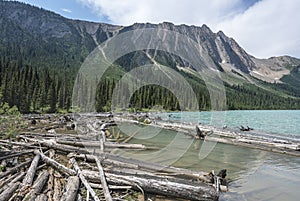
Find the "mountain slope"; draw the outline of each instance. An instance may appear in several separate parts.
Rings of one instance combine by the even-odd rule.
[[[26,112],[41,110],[55,111],[59,109],[69,109],[71,105],[71,99],[74,81],[78,71],[85,58],[100,44],[124,32],[137,29],[152,28],[159,30],[171,30],[187,36],[199,44],[205,53],[200,59],[204,61],[211,61],[203,68],[213,68],[218,69],[226,86],[230,109],[236,109],[299,108],[299,75],[298,71],[300,63],[299,59],[286,56],[266,59],[258,59],[250,55],[233,39],[228,37],[221,31],[214,33],[205,25],[200,27],[183,25],[176,25],[169,23],[152,24],[148,23],[142,24],[137,23],[127,27],[68,19],[52,12],[22,3],[10,1],[0,1],[0,83],[1,87],[0,92],[4,95],[1,101],[9,102],[10,106],[17,105],[21,111]],[[193,66],[188,62],[177,56],[169,53],[156,50],[141,50],[126,55],[118,59],[115,63],[106,73],[107,78],[111,80],[118,80],[124,73],[138,66],[156,62],[172,68],[185,77],[192,86],[198,97],[202,101],[200,105],[202,109],[209,109],[209,95],[204,83],[196,72],[197,66]],[[112,91],[115,81],[104,82],[98,86]],[[101,103],[98,110],[102,110],[104,106],[109,106],[104,102],[109,100],[109,94],[106,94],[105,100],[96,99]],[[146,89],[137,93],[149,93],[155,89]],[[248,96],[256,91],[261,97]],[[268,99],[270,103],[260,102],[259,98]],[[155,100],[147,102],[154,104]],[[167,97],[172,96],[168,93]]]

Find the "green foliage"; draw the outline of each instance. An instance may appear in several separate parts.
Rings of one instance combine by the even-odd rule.
[[[2,102],[2,95],[0,92],[0,136],[4,139],[10,139],[15,137],[24,126],[25,125],[20,112],[19,112],[17,106],[9,107],[8,103],[4,102]]]

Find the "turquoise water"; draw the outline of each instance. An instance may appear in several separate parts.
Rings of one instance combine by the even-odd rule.
[[[203,158],[199,155],[203,146],[203,141],[196,140],[189,136],[171,130],[161,129],[156,132],[156,128],[145,126],[140,129],[130,143],[141,143],[147,146],[156,146],[157,150],[137,151],[120,151],[119,154],[125,156],[142,160],[154,162],[200,171],[204,171],[209,172],[214,169],[217,172],[222,169],[227,169],[227,177],[229,181],[229,192],[221,193],[220,201],[259,201],[263,200],[276,201],[298,201],[300,196],[300,158],[253,149],[225,144],[217,143],[213,148],[207,157]],[[132,128],[132,124],[127,124],[128,127]]]
[[[210,125],[218,127],[221,127],[226,124],[228,128],[237,129],[240,125],[247,126],[254,128],[254,131],[272,133],[276,134],[283,135],[295,138],[300,139],[300,110],[242,110],[240,111],[235,111],[213,112],[180,112],[174,113],[162,114],[165,120],[179,121],[188,122],[199,123],[205,125]]]
[[[204,146],[202,141],[196,140],[189,136],[170,130],[163,129],[159,130],[150,126],[141,128],[130,143],[141,143],[150,146],[155,146],[159,150],[129,152],[120,154],[142,160],[156,162],[199,171],[205,171],[209,172],[212,170],[218,171],[222,169],[227,169],[227,177],[229,180],[229,192],[222,193],[220,197],[220,201],[255,201],[259,200],[280,201],[298,201],[300,196],[300,158],[253,149],[220,143],[217,143],[206,157],[201,157],[201,150]],[[255,132],[261,132],[274,133],[274,135],[287,136],[294,138],[300,139],[300,111],[228,111],[224,112],[191,112],[151,114],[155,116],[159,115],[165,120],[199,123],[206,125],[221,127],[226,124],[229,128],[238,130],[239,125],[253,127]],[[130,124],[128,126],[131,130],[133,126]],[[128,133],[135,133],[133,131]]]

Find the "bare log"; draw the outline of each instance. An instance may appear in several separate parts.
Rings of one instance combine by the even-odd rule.
[[[7,189],[3,191],[0,195],[0,200],[3,201],[9,200],[13,195],[18,188],[20,184],[20,182],[12,182],[8,184],[8,188],[5,188]]]
[[[61,178],[55,178],[54,181],[54,185],[53,196],[52,200],[55,201],[60,200],[61,196],[61,192],[62,186],[60,179]]]
[[[46,156],[42,153],[38,151],[35,151],[36,154],[40,154],[41,157],[43,161],[47,164],[51,166],[55,169],[64,174],[68,176],[74,175],[77,173],[73,170],[68,168],[54,160]]]
[[[19,171],[22,167],[24,167],[30,163],[32,161],[30,160],[26,160],[26,161],[10,169],[5,172],[0,173],[0,178],[2,178],[8,176],[10,174],[12,174]]]
[[[99,170],[101,183],[103,187],[103,191],[106,201],[112,201],[112,197],[111,197],[109,189],[107,185],[106,178],[105,180],[105,175],[103,169],[103,168],[100,161],[96,156],[95,159],[95,160]]]
[[[122,175],[110,173],[105,173],[107,179],[110,184],[123,185],[131,185],[134,189],[138,190],[141,188],[146,191],[150,193],[158,194],[192,200],[218,200],[218,194],[216,189],[211,185],[205,184],[207,183],[196,182],[189,180],[184,181],[182,180],[170,179],[168,180],[162,179],[158,176],[154,177],[149,177],[151,176],[144,177],[136,175]],[[100,180],[98,172],[86,171],[82,171],[86,178],[93,180]]]
[[[26,150],[28,151],[23,151],[19,153],[15,153],[4,156],[2,156],[0,157],[0,161],[3,160],[11,158],[18,156],[26,155],[30,153],[33,153],[34,150]]]
[[[0,184],[0,193],[4,191],[6,186],[5,185],[11,182],[13,181],[11,180],[13,180],[20,175],[22,175],[22,173],[20,174],[21,173],[16,173],[12,175],[1,179]]]
[[[201,172],[178,168],[175,167],[158,164],[142,161],[134,159],[127,158],[111,154],[105,153],[103,153],[98,156],[101,161],[103,161],[104,164],[117,166],[122,167],[135,169],[144,170],[155,172],[166,173],[178,176],[178,177],[196,179],[209,183],[213,183],[213,178],[210,174],[205,172]],[[94,155],[89,155],[82,154],[78,155],[72,155],[72,157],[78,158],[84,160],[95,162]]]
[[[42,190],[44,186],[48,179],[49,175],[50,174],[46,171],[43,171],[38,177],[35,182],[33,186],[32,187],[32,188],[28,194],[26,194],[25,199],[24,197],[23,201],[34,201],[37,197],[38,195]]]
[[[132,186],[127,186],[121,185],[123,186],[112,185],[108,185],[109,189],[114,190],[125,190],[132,189]],[[93,188],[100,189],[104,188],[103,187],[101,184],[93,183],[90,182],[90,186]]]
[[[23,180],[22,185],[27,186],[31,186],[33,182],[36,171],[38,164],[38,163],[40,159],[40,154],[36,154],[36,155],[32,161],[32,162],[28,170],[26,175]]]
[[[75,201],[77,194],[78,189],[80,184],[80,180],[79,177],[75,176],[70,176],[68,179],[67,184],[65,188],[65,191],[61,199],[61,201]]]
[[[74,158],[71,158],[70,161],[74,168],[78,174],[79,177],[81,181],[89,192],[95,201],[100,201],[100,200],[94,191],[91,187],[88,182],[85,178],[81,171],[81,170],[76,161]]]
[[[41,194],[37,196],[35,200],[36,201],[47,201],[48,200],[46,195],[42,194]]]

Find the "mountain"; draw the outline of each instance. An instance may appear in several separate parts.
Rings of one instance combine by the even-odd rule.
[[[67,19],[55,13],[23,3],[12,1],[0,1],[0,78],[2,102],[8,102],[10,106],[17,105],[22,112],[30,112],[39,110],[50,111],[70,108],[74,81],[80,67],[86,57],[100,44],[124,32],[137,29],[152,28],[159,30],[171,30],[189,37],[201,46],[205,54],[200,58],[203,62],[209,60],[211,65],[219,71],[225,84],[229,109],[300,109],[299,74],[300,60],[289,56],[275,57],[267,59],[259,59],[249,54],[233,39],[228,37],[221,31],[214,33],[206,25],[198,26],[176,25],[166,22],[158,24],[142,23],[137,23],[130,26],[119,26],[107,24]],[[125,73],[137,66],[157,62],[173,68],[186,78],[201,100],[200,109],[209,109],[209,94],[202,79],[195,75],[196,66],[192,65],[178,56],[158,50],[150,50],[148,51],[137,51],[119,58],[106,74],[109,81],[100,82],[98,90],[101,94],[100,88],[111,88],[111,92],[116,81]],[[133,100],[137,100],[144,93],[162,93],[162,89],[146,88],[139,91]],[[104,98],[97,98],[98,110],[103,110],[104,106],[108,109],[109,94]],[[148,100],[143,104],[144,108],[159,102]],[[169,92],[164,92],[166,97],[173,96]],[[178,104],[172,97],[169,101]]]

